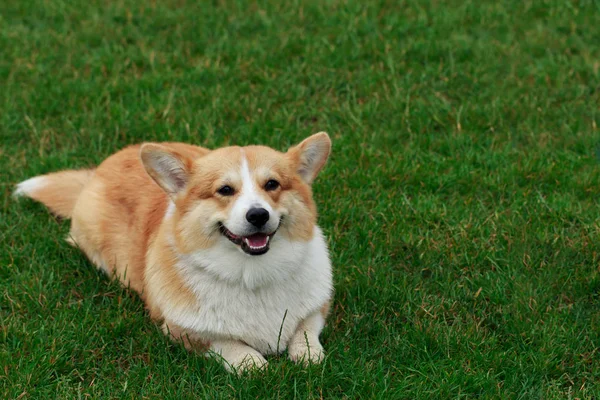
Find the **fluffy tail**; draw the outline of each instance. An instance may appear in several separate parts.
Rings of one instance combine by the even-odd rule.
[[[18,184],[14,192],[15,197],[25,196],[40,202],[47,206],[52,212],[61,217],[70,219],[78,197],[87,183],[93,176],[94,170],[68,170],[30,178]]]

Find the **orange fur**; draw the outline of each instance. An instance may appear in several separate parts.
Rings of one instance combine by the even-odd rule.
[[[74,241],[94,263],[111,275],[115,275],[122,283],[144,296],[144,272],[148,248],[155,236],[167,207],[168,197],[155,183],[146,172],[139,159],[140,145],[128,147],[108,158],[99,165],[92,180],[77,202],[73,215],[71,235]],[[163,145],[191,158],[206,154],[208,150],[194,146],[175,143],[163,143]]]
[[[145,278],[145,286],[148,294],[147,299],[147,306],[150,311],[153,318],[162,320],[166,317],[162,314],[161,308],[161,304],[157,303],[157,294],[160,293],[162,297],[168,298],[174,308],[181,308],[198,307],[196,298],[186,285],[176,270],[175,265],[175,261],[176,257],[173,250],[168,244],[166,237],[168,228],[165,224],[158,233],[157,244],[148,254],[147,268]],[[172,221],[168,224],[172,225]]]

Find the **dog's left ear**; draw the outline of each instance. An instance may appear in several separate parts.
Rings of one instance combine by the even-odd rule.
[[[296,146],[291,148],[287,153],[296,163],[297,172],[307,184],[311,184],[325,164],[331,151],[331,141],[327,133],[321,132],[309,137]]]

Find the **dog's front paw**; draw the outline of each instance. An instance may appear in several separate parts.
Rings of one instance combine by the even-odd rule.
[[[226,340],[217,340],[211,342],[209,354],[221,359],[226,369],[230,372],[237,372],[239,375],[245,371],[264,369],[267,365],[267,360],[256,350],[242,342],[235,340]]]
[[[246,371],[258,370],[266,368],[268,364],[267,360],[258,352],[254,351],[255,352],[246,352],[235,355],[231,360],[227,360],[229,365],[228,364],[228,368],[231,372],[232,370],[240,374]]]
[[[307,344],[305,340],[304,342],[291,343],[288,349],[288,354],[290,359],[296,363],[300,362],[304,365],[313,364],[317,364],[321,362],[324,358],[325,354],[324,350],[321,344],[317,341],[313,343]]]

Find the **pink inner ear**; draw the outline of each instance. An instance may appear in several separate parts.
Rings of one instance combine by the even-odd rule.
[[[302,150],[300,157],[300,164],[297,172],[308,182],[311,182],[316,176],[325,163],[329,153],[327,144],[320,141],[306,144]]]
[[[173,177],[173,181],[174,183],[179,189],[180,190],[184,188],[187,182],[187,181],[184,176],[176,174]]]

